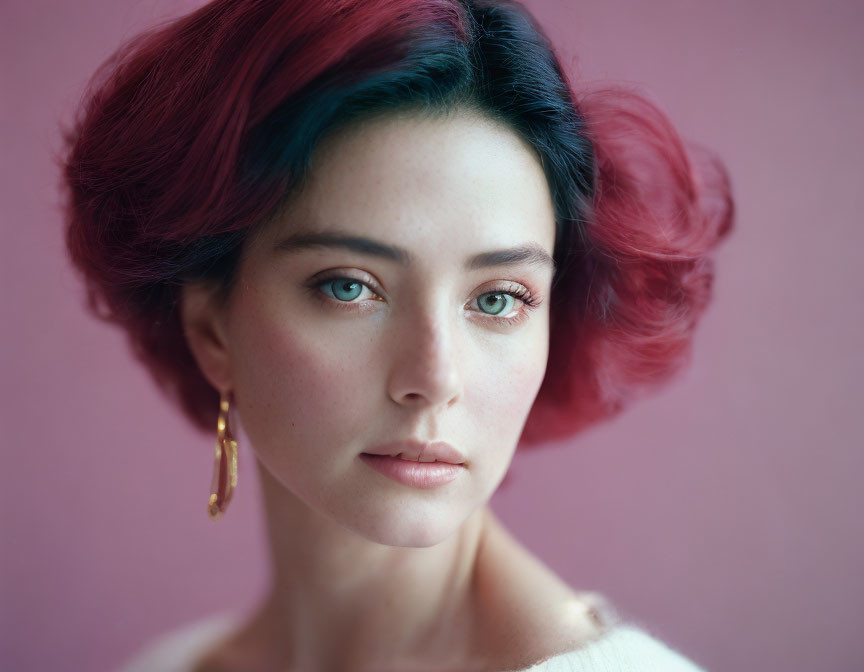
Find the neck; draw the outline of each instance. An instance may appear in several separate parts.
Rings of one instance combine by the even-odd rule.
[[[375,670],[400,669],[398,661],[405,661],[409,670],[411,661],[440,660],[444,651],[453,660],[464,660],[471,655],[472,643],[476,640],[477,602],[475,572],[483,540],[491,522],[492,513],[485,505],[469,517],[453,536],[430,547],[394,547],[372,542],[305,505],[259,464],[273,564],[273,582],[269,597],[256,619],[258,626],[282,668]]]

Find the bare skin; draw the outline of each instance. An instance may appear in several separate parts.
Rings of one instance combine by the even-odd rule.
[[[467,597],[461,605],[453,605],[441,614],[440,627],[425,634],[423,645],[402,657],[371,651],[354,648],[348,635],[344,648],[334,652],[333,660],[320,667],[305,666],[299,662],[298,648],[285,639],[279,627],[278,601],[268,601],[229,639],[219,643],[201,658],[194,672],[307,672],[312,669],[331,672],[500,672],[525,669],[552,656],[577,649],[604,634],[616,621],[604,599],[597,593],[576,592],[513,537],[487,506],[477,520],[479,534],[477,546],[473,550],[473,566],[468,569]]]

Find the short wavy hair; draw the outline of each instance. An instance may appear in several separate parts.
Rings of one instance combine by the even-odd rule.
[[[304,183],[315,147],[339,128],[398,111],[435,114],[466,106],[503,121],[535,149],[549,183],[556,215],[555,272],[550,307],[550,351],[546,374],[519,441],[524,444],[562,438],[618,413],[631,399],[668,379],[688,358],[694,328],[710,297],[714,267],[707,255],[732,227],[733,205],[727,172],[715,154],[684,143],[661,110],[643,95],[620,85],[573,86],[543,29],[519,2],[508,0],[215,0],[195,11],[155,27],[127,41],[93,75],[71,125],[63,128],[62,176],[66,240],[71,259],[85,280],[89,310],[126,330],[135,355],[196,427],[211,433],[217,418],[218,392],[207,382],[188,348],[178,312],[179,289],[187,282],[214,280],[223,301],[230,294],[244,242],[255,228],[274,217]]]

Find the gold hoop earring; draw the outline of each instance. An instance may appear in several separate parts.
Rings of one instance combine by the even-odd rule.
[[[232,496],[234,489],[237,484],[237,444],[229,426],[229,396],[224,392],[220,399],[220,409],[217,422],[217,437],[215,449],[215,462],[208,507],[210,518],[215,521],[222,517]]]

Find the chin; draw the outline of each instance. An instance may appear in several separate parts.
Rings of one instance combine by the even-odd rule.
[[[362,520],[354,520],[347,526],[357,534],[373,542],[392,547],[425,548],[435,546],[447,540],[457,533],[471,513],[467,511],[462,515],[458,515],[453,505],[442,507],[430,501],[409,501],[403,500],[384,503],[383,510],[375,514],[369,513],[367,508]]]

